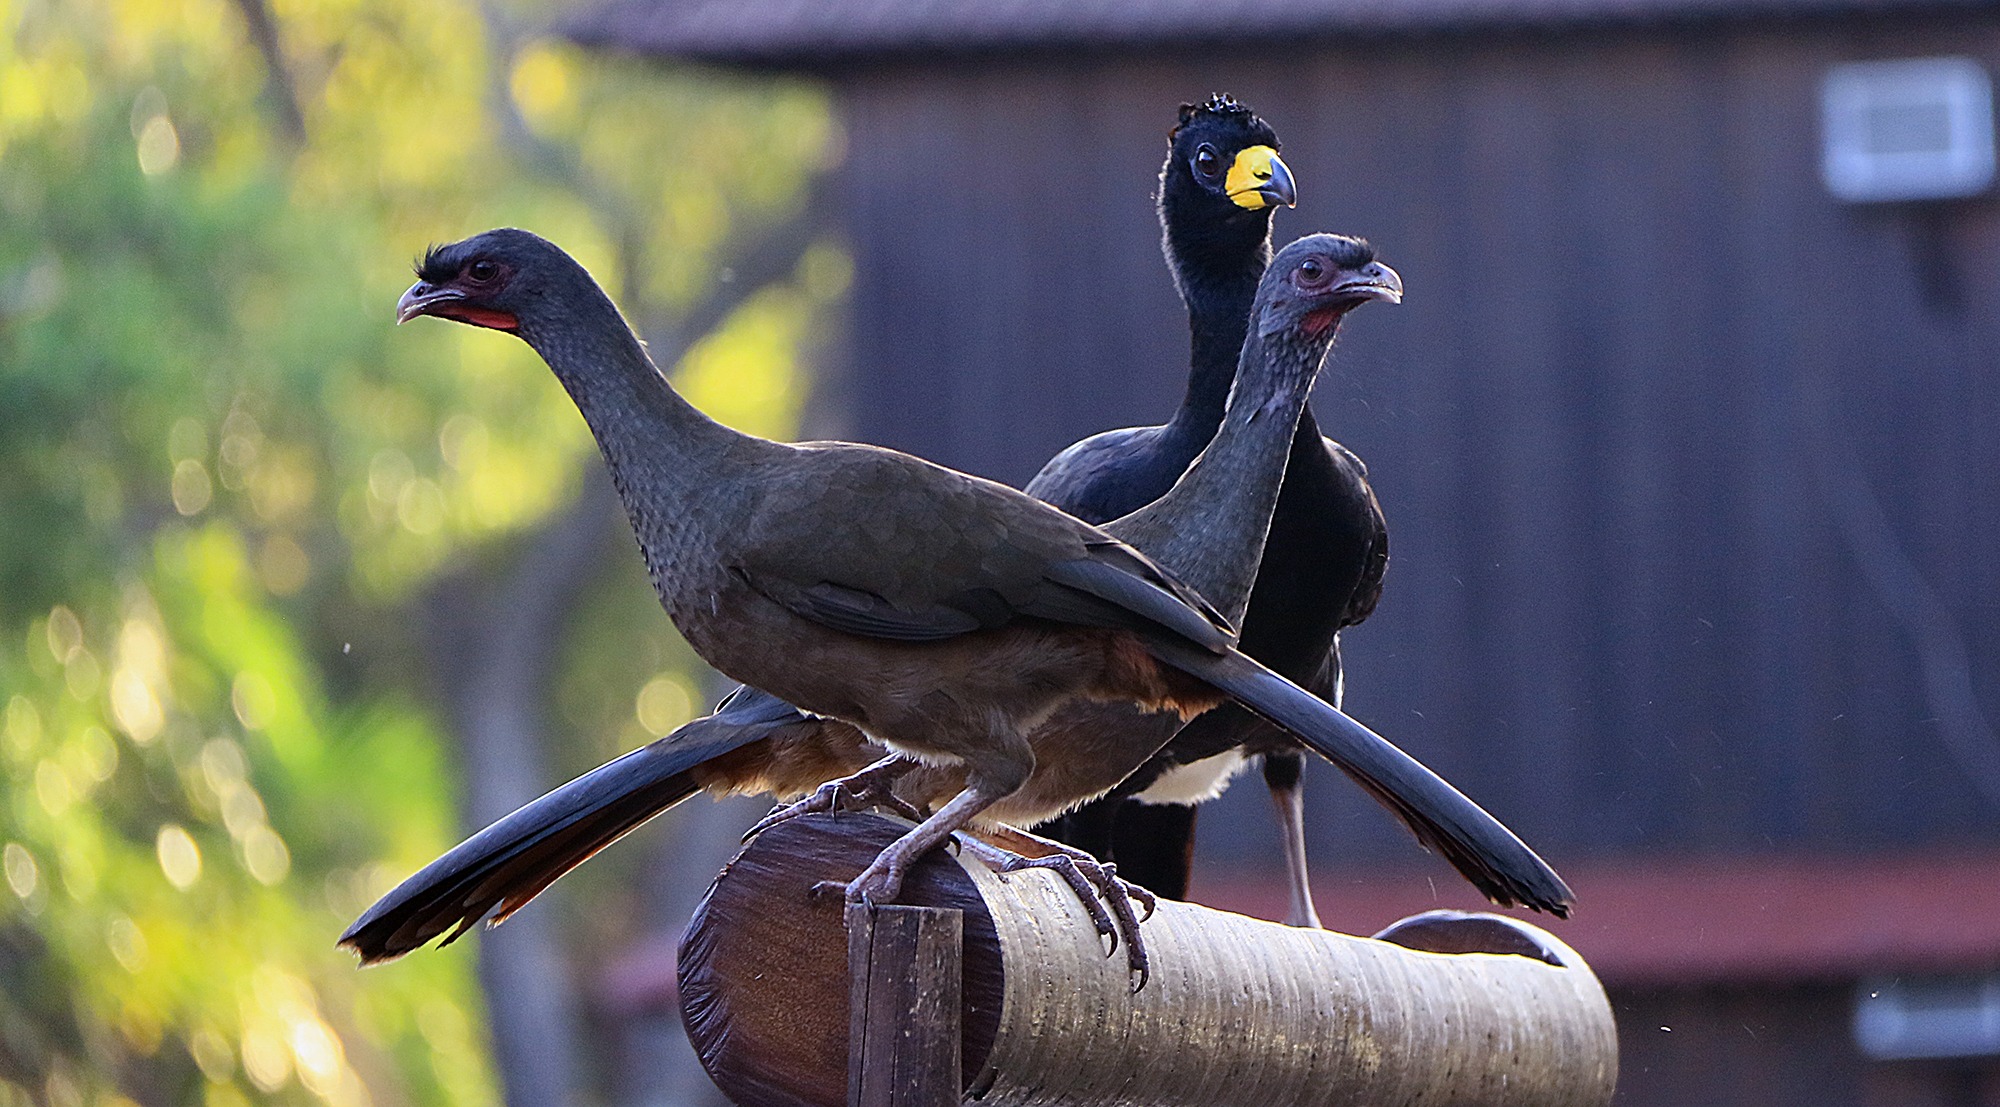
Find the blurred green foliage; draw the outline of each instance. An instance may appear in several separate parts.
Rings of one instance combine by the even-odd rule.
[[[502,224],[528,225],[568,245],[626,300],[670,313],[713,285],[730,234],[785,216],[837,145],[824,101],[810,88],[737,85],[586,56],[547,40],[516,42],[494,20],[531,25],[546,13],[484,10],[460,0],[238,0],[0,0],[0,751],[0,1104],[487,1103],[495,1098],[468,956],[424,956],[362,975],[331,941],[373,895],[456,839],[450,748],[422,681],[419,600],[442,571],[494,560],[559,506],[592,453],[586,431],[547,374],[519,342],[462,327],[388,325],[411,258],[426,244]],[[688,357],[680,379],[717,416],[765,434],[789,433],[801,398],[797,364],[816,312],[841,291],[840,258],[819,247],[792,280],[758,294]],[[692,714],[694,680],[635,575],[592,604],[628,615],[595,619],[563,693],[563,729],[623,748]],[[245,17],[261,10],[273,21],[283,64],[268,66]]]

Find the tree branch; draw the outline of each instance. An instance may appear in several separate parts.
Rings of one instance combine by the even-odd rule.
[[[721,326],[744,302],[766,287],[791,277],[807,249],[824,235],[832,220],[833,188],[826,177],[815,177],[809,184],[798,210],[783,222],[762,231],[748,241],[736,245],[720,269],[730,275],[727,280],[711,285],[702,298],[679,313],[650,312],[636,315],[657,362],[667,369],[678,363],[695,344]]]
[[[431,646],[443,699],[461,741],[467,776],[466,823],[482,826],[540,795],[548,779],[542,740],[545,713],[566,623],[580,593],[605,562],[604,553],[614,534],[615,497],[604,474],[592,471],[575,501],[527,537],[515,562],[494,581],[467,572],[442,583],[429,595]],[[531,910],[480,942],[480,969],[496,1046],[494,1053],[510,1105],[556,1107],[573,1101],[578,1071],[576,1033],[580,1004],[549,915]]]
[[[534,133],[514,100],[508,78],[523,37],[519,29],[491,0],[480,3],[496,61],[489,69],[488,100],[501,128],[502,139],[545,176],[576,193],[605,223],[617,246],[619,275],[627,307],[659,366],[670,371],[695,344],[721,326],[746,300],[771,284],[789,277],[805,252],[830,223],[833,201],[831,185],[824,176],[811,178],[798,210],[783,222],[759,232],[748,241],[735,244],[720,270],[731,275],[714,284],[703,298],[681,312],[671,313],[644,301],[646,250],[642,216],[622,195],[603,186],[574,153]]]
[[[481,0],[478,6],[487,30],[492,61],[488,68],[487,102],[500,127],[501,140],[529,162],[536,172],[578,195],[613,231],[623,254],[632,246],[636,228],[644,221],[627,200],[598,181],[574,153],[537,135],[528,124],[512,94],[510,76],[524,36],[520,30],[492,0]],[[640,287],[627,283],[628,291]]]
[[[265,69],[264,94],[275,117],[278,133],[288,147],[294,152],[304,146],[307,138],[306,127],[290,67],[284,53],[275,22],[265,0],[233,0],[244,20],[251,39],[263,61]]]

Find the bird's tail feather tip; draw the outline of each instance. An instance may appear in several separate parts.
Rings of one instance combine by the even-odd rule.
[[[392,951],[372,946],[345,934],[336,944],[338,948],[343,948],[357,957],[357,968],[369,968],[395,960],[407,951]]]
[[[1525,881],[1508,880],[1491,889],[1482,889],[1495,904],[1504,907],[1518,907],[1546,914],[1558,919],[1569,919],[1574,906],[1575,897],[1565,883],[1551,870],[1542,875],[1545,879]]]
[[[1186,665],[1186,671],[1208,681],[1334,763],[1403,820],[1421,843],[1439,853],[1497,905],[1526,907],[1566,919],[1575,897],[1561,877],[1511,830],[1422,764],[1350,716],[1238,652],[1210,659],[1179,649],[1167,658]]]

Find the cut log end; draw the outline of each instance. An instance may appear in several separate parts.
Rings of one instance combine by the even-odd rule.
[[[907,828],[885,819],[854,815],[810,815],[787,821],[754,838],[721,872],[689,923],[678,957],[680,991],[688,1034],[705,1067],[724,1093],[737,1103],[784,1107],[845,1104],[848,1090],[849,1022],[848,942],[842,897],[810,891],[820,881],[848,882]],[[965,869],[941,851],[922,858],[904,882],[903,901],[964,911],[963,1067],[976,1073],[987,1059],[998,1023],[1001,968],[997,938],[979,891]]]

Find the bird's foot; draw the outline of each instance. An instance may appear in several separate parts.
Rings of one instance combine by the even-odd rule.
[[[1035,868],[1048,869],[1063,879],[1084,906],[1100,936],[1110,941],[1106,956],[1116,952],[1122,932],[1127,955],[1128,972],[1136,978],[1131,991],[1140,991],[1148,980],[1150,962],[1140,930],[1141,921],[1152,916],[1157,903],[1151,892],[1117,877],[1115,865],[1101,862],[1084,851],[1033,836],[1027,837],[1051,851],[1040,857],[1026,857],[968,834],[960,834],[961,845],[1000,875]],[[1134,907],[1135,900],[1145,907],[1142,917]]]
[[[844,884],[837,881],[824,881],[813,885],[812,892],[816,895],[831,895],[837,892],[849,903],[875,905],[893,902],[900,893],[910,860],[897,848],[898,842],[883,850],[869,866],[853,880]]]
[[[924,817],[920,811],[894,794],[893,787],[895,781],[915,766],[914,762],[894,759],[878,763],[850,776],[821,785],[812,795],[788,805],[780,805],[743,835],[745,841],[778,824],[807,814],[882,809],[920,823]]]

